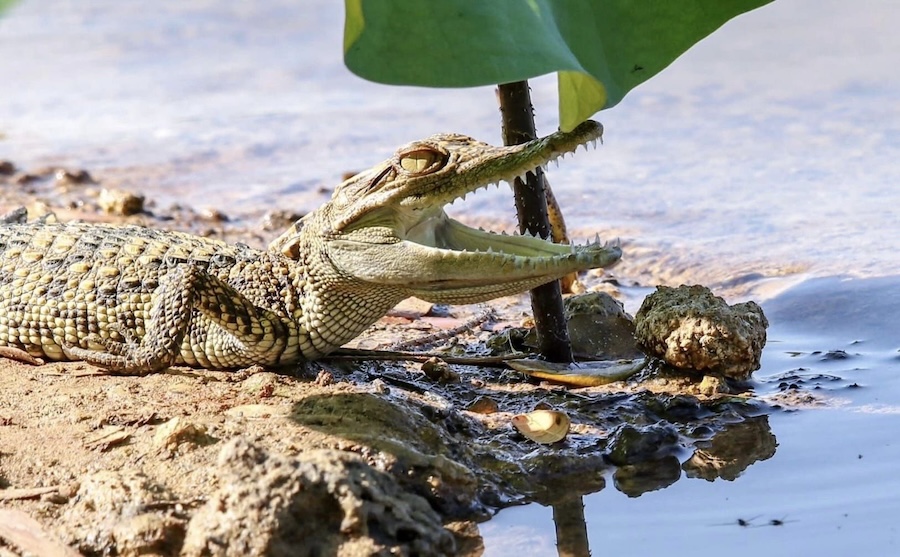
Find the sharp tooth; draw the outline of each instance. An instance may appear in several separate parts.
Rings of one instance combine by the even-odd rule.
[[[601,238],[600,240],[599,234],[595,234],[594,244],[598,244],[598,246],[601,242]]]
[[[490,247],[489,245],[485,253],[492,254],[493,252],[491,245]]]
[[[595,138],[593,141],[592,139],[590,143],[595,150],[597,147],[597,141]]]

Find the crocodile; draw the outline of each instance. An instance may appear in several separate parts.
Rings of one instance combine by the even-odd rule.
[[[559,132],[516,146],[496,147],[459,134],[439,134],[403,146],[389,159],[336,186],[331,199],[296,222],[264,250],[183,233],[129,225],[70,223],[11,223],[0,225],[0,348],[54,361],[81,360],[119,374],[145,374],[178,365],[211,369],[237,369],[256,364],[276,368],[326,356],[360,334],[402,300],[411,296],[437,303],[476,303],[521,292],[573,272],[611,266],[621,257],[621,247],[597,240],[580,246],[561,244],[528,235],[509,235],[471,228],[448,216],[443,207],[500,181],[511,181],[601,137],[602,126],[589,120],[570,132]]]

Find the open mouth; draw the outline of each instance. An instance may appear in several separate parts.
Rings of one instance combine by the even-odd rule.
[[[405,207],[405,226],[400,235],[403,240],[427,247],[454,252],[459,255],[469,252],[502,256],[515,256],[529,258],[540,258],[564,256],[576,253],[581,247],[555,243],[527,234],[515,234],[497,233],[467,226],[447,215],[443,207],[465,199],[468,195],[504,182],[513,183],[516,178],[524,180],[529,172],[536,173],[543,171],[548,163],[556,162],[567,154],[575,152],[579,146],[595,145],[602,136],[602,126],[588,120],[570,133],[556,132],[546,137],[521,145],[497,148],[485,145],[483,155],[474,157],[472,161],[460,161],[456,169],[457,187],[435,188],[429,194],[431,206],[421,202],[417,194],[400,204]],[[422,149],[412,151],[418,155]],[[586,247],[596,247],[595,243]]]
[[[442,209],[432,211],[413,226],[408,229],[405,236],[406,241],[433,248],[458,252],[468,252],[501,256],[540,257],[555,256],[573,253],[575,248],[569,245],[559,244],[530,235],[498,233],[470,227],[452,218]]]

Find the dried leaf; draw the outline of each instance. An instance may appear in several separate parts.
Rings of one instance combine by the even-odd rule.
[[[513,426],[527,438],[541,444],[548,444],[557,442],[565,438],[570,428],[570,420],[565,413],[558,411],[541,409],[524,414],[515,415],[512,419]]]
[[[515,370],[536,378],[575,387],[586,387],[603,385],[627,379],[642,369],[646,365],[646,360],[642,358],[631,360],[599,361],[576,362],[571,364],[559,364],[533,359],[522,359],[510,360],[505,362]]]

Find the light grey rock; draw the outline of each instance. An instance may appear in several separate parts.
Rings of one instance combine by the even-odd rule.
[[[81,551],[90,554],[104,555],[113,554],[129,557],[154,554],[175,554],[184,538],[184,522],[166,512],[156,512],[157,507],[167,508],[166,502],[174,500],[174,496],[164,487],[156,484],[141,472],[127,471],[100,471],[84,477],[70,507],[63,513],[60,522],[63,526],[64,537]]]
[[[760,357],[766,341],[766,329],[768,322],[760,306],[752,301],[730,306],[704,286],[682,286],[677,288],[661,287],[645,299],[635,318],[635,336],[640,347],[648,354],[662,359],[673,367],[705,373],[717,374],[744,381],[760,366]]]
[[[367,555],[450,555],[454,553],[454,537],[442,526],[440,518],[423,498],[403,491],[392,476],[376,470],[352,453],[330,450],[306,451],[293,458],[270,453],[242,436],[228,442],[219,454],[220,488],[189,522],[182,552],[184,556],[212,556],[265,555],[270,556]]]

